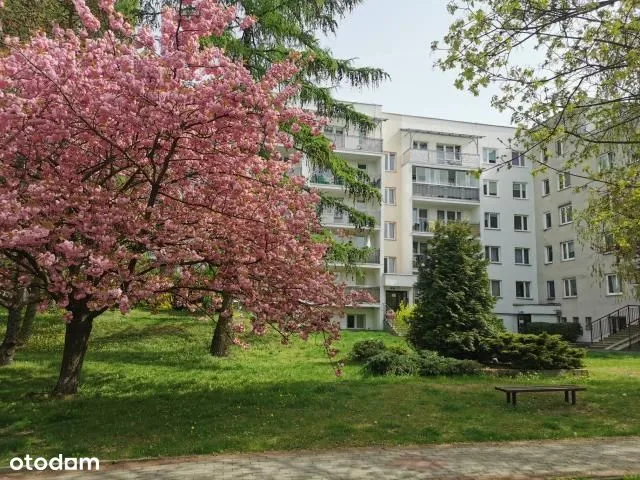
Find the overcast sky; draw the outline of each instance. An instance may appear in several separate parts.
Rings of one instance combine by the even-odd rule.
[[[376,90],[340,89],[335,93],[338,99],[381,104],[384,111],[457,120],[507,125],[511,122],[509,112],[501,113],[490,106],[491,91],[485,91],[478,98],[465,91],[459,91],[452,85],[456,75],[452,72],[442,72],[433,68],[434,56],[430,49],[431,42],[442,38],[447,31],[452,18],[446,10],[446,0],[366,0],[351,15],[342,22],[336,36],[324,39],[323,44],[331,49],[337,58],[357,58],[356,64],[383,68],[392,78]]]

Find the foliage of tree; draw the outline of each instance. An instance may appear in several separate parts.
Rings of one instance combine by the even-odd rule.
[[[41,33],[26,42],[6,40],[7,52],[0,61],[0,256],[25,274],[18,277],[24,288],[29,277],[41,283],[51,301],[66,311],[65,343],[60,374],[54,394],[75,394],[94,319],[114,306],[124,312],[137,303],[170,292],[189,304],[209,295],[212,309],[226,319],[232,312],[223,306],[225,292],[240,300],[253,315],[253,330],[261,333],[271,324],[284,335],[324,332],[328,344],[339,332],[330,317],[349,301],[324,266],[327,245],[314,238],[320,230],[316,213],[320,197],[304,188],[304,179],[288,175],[291,165],[282,155],[280,146],[292,147],[291,131],[305,128],[319,135],[321,126],[313,115],[288,105],[296,87],[289,81],[298,71],[295,58],[273,65],[259,81],[215,46],[202,48],[201,38],[223,34],[238,13],[211,0],[188,2],[195,10],[166,9],[157,40],[147,26],[135,31],[115,9],[113,0],[100,1],[107,29],[82,0],[73,1],[86,32],[55,29],[51,37]]]
[[[476,359],[476,352],[483,338],[492,334],[497,320],[492,312],[496,301],[489,291],[489,281],[487,273],[487,261],[484,257],[483,250],[478,239],[474,238],[470,227],[463,223],[442,224],[438,223],[419,267],[417,282],[415,286],[416,296],[415,309],[409,321],[408,342],[417,350],[434,350],[447,357]]]
[[[492,104],[501,111],[510,111],[517,127],[516,142],[533,153],[529,158],[541,168],[562,171],[573,168],[589,198],[588,206],[579,216],[581,237],[598,251],[615,250],[619,263],[619,270],[627,280],[639,283],[640,277],[637,260],[640,249],[640,128],[640,90],[638,80],[640,68],[640,11],[637,0],[452,0],[447,7],[455,18],[443,42],[434,42],[432,48],[443,53],[436,63],[442,70],[457,70],[456,87],[476,93],[493,82],[500,92],[493,97]],[[559,169],[539,162],[546,156],[555,154],[555,144],[558,140],[564,143],[563,164]],[[615,158],[612,165],[602,169],[593,168],[590,161],[604,155]]]

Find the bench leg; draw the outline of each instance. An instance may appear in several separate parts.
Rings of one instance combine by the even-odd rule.
[[[512,404],[515,408],[516,404],[516,392],[512,392]]]
[[[510,404],[511,402],[511,396],[510,392],[506,392],[506,398],[507,404]]]
[[[571,404],[574,405],[576,404],[576,391],[572,391],[571,394]]]
[[[565,391],[564,394],[565,392],[565,402],[567,402],[568,404],[569,400],[569,391]]]

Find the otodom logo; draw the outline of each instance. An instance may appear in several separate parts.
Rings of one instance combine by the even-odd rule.
[[[23,458],[19,457],[15,457],[10,460],[10,468],[15,471],[27,470],[31,471],[35,470],[40,471],[46,470],[59,471],[81,471],[85,470],[90,471],[99,471],[99,459],[94,457],[90,458],[84,457],[65,457],[61,454],[57,456],[48,459],[43,457],[33,457],[27,454]]]

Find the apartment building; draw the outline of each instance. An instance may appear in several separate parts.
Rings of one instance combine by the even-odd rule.
[[[601,255],[579,241],[574,224],[574,212],[586,204],[589,189],[575,190],[589,181],[579,176],[584,175],[583,166],[565,171],[564,164],[567,146],[559,141],[544,151],[534,152],[541,164],[547,164],[550,168],[536,177],[534,182],[535,204],[535,214],[540,226],[536,231],[536,239],[538,263],[539,302],[557,306],[559,321],[581,323],[584,333],[581,340],[597,342],[623,329],[631,313],[623,308],[630,303],[637,303],[630,299],[632,288],[622,285],[614,270],[614,255]],[[607,167],[616,160],[612,151],[588,162],[592,172]],[[604,276],[594,275],[593,268],[596,263],[602,268]],[[598,186],[592,182],[587,186]]]
[[[372,231],[360,232],[340,212],[324,211],[321,222],[337,232],[348,232],[343,240],[372,248],[374,253],[366,264],[360,265],[360,274],[349,273],[341,265],[334,265],[340,281],[345,281],[350,288],[364,289],[374,297],[376,303],[362,304],[349,309],[340,321],[344,329],[383,329],[385,311],[398,308],[402,302],[413,303],[418,266],[436,222],[468,222],[480,238],[490,261],[489,272],[492,293],[497,297],[496,311],[510,331],[517,331],[519,322],[555,320],[558,316],[557,305],[539,303],[534,192],[530,166],[522,153],[510,147],[513,129],[508,127],[387,113],[380,105],[354,104],[357,109],[377,120],[379,128],[369,135],[337,124],[327,126],[325,133],[335,144],[336,151],[355,167],[367,171],[374,184],[382,190],[384,201],[382,205],[355,202],[357,208],[372,215],[379,224]],[[303,164],[303,172],[311,185],[330,195],[344,196],[344,190],[329,172],[316,171]],[[510,168],[496,168],[506,160],[510,161]],[[483,172],[479,179],[476,173],[481,167]]]

